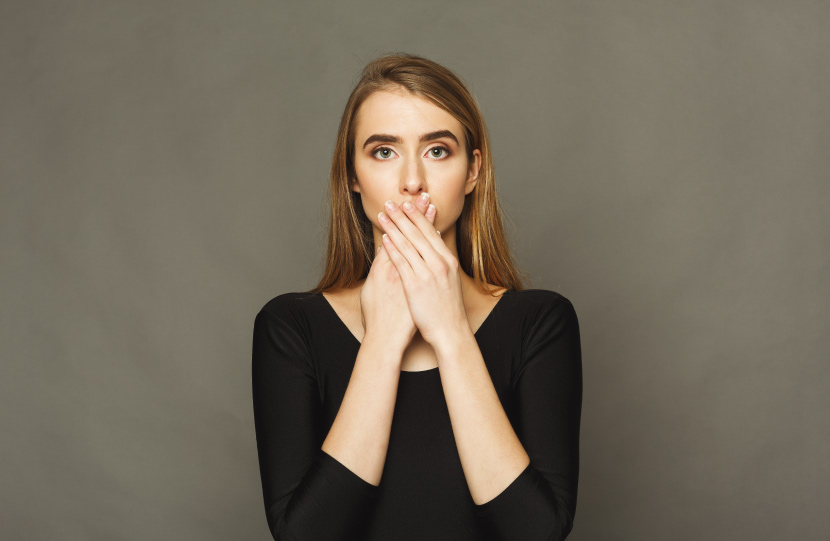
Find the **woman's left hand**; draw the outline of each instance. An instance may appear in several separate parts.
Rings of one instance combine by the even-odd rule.
[[[388,201],[385,212],[378,214],[379,222],[387,235],[384,246],[401,277],[412,319],[425,341],[434,347],[440,342],[451,339],[459,333],[470,332],[461,286],[461,270],[458,260],[449,249],[431,222],[410,203],[410,210],[394,205],[390,208]],[[430,210],[435,213],[434,204]]]

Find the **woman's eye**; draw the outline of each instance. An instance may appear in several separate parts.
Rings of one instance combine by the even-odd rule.
[[[442,147],[433,147],[429,152],[431,157],[436,158],[443,158],[448,156],[449,152],[446,148]]]
[[[376,150],[375,153],[376,156],[382,159],[388,159],[392,156],[393,152],[392,149],[385,147],[381,147]]]

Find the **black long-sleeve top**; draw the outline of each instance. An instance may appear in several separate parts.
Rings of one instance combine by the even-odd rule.
[[[321,293],[284,293],[268,301],[256,315],[253,334],[252,379],[254,418],[260,471],[267,523],[275,540],[481,540],[485,539],[562,540],[570,533],[576,510],[582,389],[581,349],[577,316],[570,300],[555,292],[541,289],[507,290],[474,335],[502,405],[531,462],[498,496],[481,505],[474,504],[462,468],[441,383],[439,368],[400,374],[387,454],[379,487],[365,481],[320,448],[341,405],[361,345]]]

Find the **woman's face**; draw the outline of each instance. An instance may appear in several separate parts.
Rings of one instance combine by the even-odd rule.
[[[354,162],[357,180],[351,189],[360,193],[365,213],[374,225],[376,242],[384,232],[376,217],[388,199],[400,206],[405,201],[413,202],[426,191],[437,210],[434,226],[446,241],[454,240],[454,225],[463,208],[465,195],[471,192],[475,186],[481,163],[481,152],[474,149],[474,160],[468,163],[463,126],[452,115],[427,100],[402,89],[398,91],[376,91],[367,98],[357,112]]]

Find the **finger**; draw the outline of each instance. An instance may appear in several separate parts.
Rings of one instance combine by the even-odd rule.
[[[410,218],[410,220],[416,227],[427,241],[435,241],[430,243],[435,250],[440,250],[439,244],[443,246],[443,242],[440,242],[440,236],[434,225],[436,210],[435,205],[431,203],[427,207],[426,211],[423,215],[415,211],[415,209],[406,210],[405,208],[401,208],[402,212]],[[405,227],[401,227],[402,231],[406,234],[408,230]]]
[[[430,223],[434,225],[437,212],[436,208],[434,204],[429,204],[425,212],[425,216],[429,221]]]
[[[432,272],[429,268],[439,264],[439,256],[426,240],[423,235],[401,208],[393,205],[388,214],[381,212],[378,217],[380,223],[385,232],[391,239],[395,247],[408,261],[415,274],[422,277],[426,277]],[[418,214],[423,220],[427,219],[413,208],[412,214]]]
[[[413,206],[408,210],[403,206],[389,214],[401,231],[414,246],[427,263],[431,265],[438,262],[437,257],[446,256],[447,250],[445,244],[441,241],[440,236],[432,223]],[[407,257],[409,253],[397,243],[397,238],[393,237],[396,244]],[[434,203],[429,206],[434,208]]]
[[[422,212],[430,223],[434,224],[435,219],[436,215],[436,210],[434,205],[430,205],[430,196],[426,191],[414,201],[415,206]]]
[[[429,204],[424,212],[424,214],[428,221],[434,226],[437,213],[437,210],[434,204]],[[436,230],[436,233],[440,236],[441,232]]]
[[[376,254],[372,264],[374,267],[376,262],[378,266],[391,263],[388,253],[383,244],[384,243],[379,243],[376,249]]]
[[[434,225],[437,212],[435,205],[430,203],[430,198],[429,193],[425,192],[416,199],[414,203],[417,209],[421,211],[429,222],[429,223]],[[435,232],[440,236],[440,230]]]
[[[430,222],[430,223],[434,223],[435,214],[434,209],[434,205],[432,206],[433,210],[431,214],[428,214],[429,208],[430,198],[429,193],[425,192],[414,201],[415,205],[425,216]]]
[[[394,244],[388,234],[384,234],[382,237],[384,245],[390,259],[394,265],[403,282],[405,287],[412,282],[415,277],[414,272],[407,258],[403,256]]]

